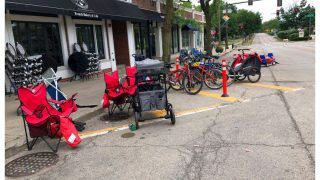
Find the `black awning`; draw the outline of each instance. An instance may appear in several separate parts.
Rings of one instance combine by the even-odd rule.
[[[5,0],[5,6],[6,10],[10,10],[31,12],[51,14],[64,15],[68,15],[76,17],[91,18],[97,18],[95,19],[103,18],[123,20],[146,21],[146,16],[137,6],[130,3],[118,1],[119,0]]]
[[[145,14],[146,20],[149,20],[159,22],[163,21],[163,18],[160,16],[164,16],[162,14],[154,11],[152,11],[141,9],[141,11]]]
[[[198,31],[198,29],[197,28],[192,26],[191,24],[186,24],[188,25],[184,25],[182,28],[183,31]]]

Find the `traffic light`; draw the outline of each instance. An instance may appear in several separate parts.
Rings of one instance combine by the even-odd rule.
[[[248,0],[248,5],[253,5],[253,0]]]
[[[282,6],[282,0],[277,0],[277,6],[280,7]]]
[[[276,14],[278,18],[280,14],[280,10],[277,10],[276,13]]]

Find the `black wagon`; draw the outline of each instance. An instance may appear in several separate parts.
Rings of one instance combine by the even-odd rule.
[[[175,116],[174,111],[172,105],[168,102],[168,98],[166,88],[167,85],[165,81],[162,80],[166,78],[166,72],[168,71],[165,67],[163,61],[148,59],[144,59],[146,60],[136,62],[136,66],[137,70],[136,75],[136,81],[137,89],[136,93],[134,97],[132,106],[134,111],[135,119],[135,123],[137,130],[139,127],[139,120],[142,120],[142,112],[156,110],[161,110],[166,109],[166,114],[163,118],[167,119],[171,119],[171,122],[174,126],[175,122]]]

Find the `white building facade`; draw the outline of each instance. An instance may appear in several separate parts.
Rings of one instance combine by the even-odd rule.
[[[58,66],[58,76],[64,78],[68,78],[74,75],[72,71],[68,66],[68,58],[74,52],[73,47],[75,43],[81,44],[84,41],[87,45],[90,52],[98,53],[101,60],[101,70],[115,71],[119,65],[134,66],[134,59],[131,54],[140,53],[151,58],[161,58],[162,54],[162,25],[163,15],[161,12],[163,4],[158,1],[149,0],[154,5],[155,9],[142,8],[137,6],[137,0],[125,2],[116,0],[101,1],[97,0],[83,0],[79,1],[71,0],[58,0],[54,1],[46,0],[40,0],[34,5],[35,1],[25,0],[25,4],[21,4],[19,0],[6,0],[5,25],[5,41],[14,45],[17,41],[24,46],[28,55],[40,55],[44,53],[49,53],[57,60]],[[172,53],[176,54],[183,48],[189,49],[194,48],[203,49],[203,31],[192,31],[183,29],[183,27],[173,26],[172,47]],[[199,22],[204,23],[203,18],[203,14],[192,10],[187,10],[195,19],[201,17]]]

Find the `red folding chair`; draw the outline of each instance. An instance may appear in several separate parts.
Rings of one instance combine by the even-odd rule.
[[[111,75],[107,73],[104,74],[104,79],[106,84],[106,88],[105,93],[103,99],[103,106],[104,108],[108,108],[108,112],[111,116],[117,108],[121,111],[123,111],[129,103],[128,111],[129,111],[131,102],[132,102],[132,97],[134,94],[136,90],[135,79],[135,74],[136,70],[135,67],[126,67],[126,71],[127,75],[124,80],[124,81],[121,85],[119,82],[119,78],[118,71],[114,71]],[[112,101],[113,102],[111,106],[110,105],[110,101]]]
[[[122,86],[124,90],[124,91],[127,95],[132,96],[134,95],[137,89],[135,76],[136,72],[136,67],[126,67],[126,79],[123,83]]]
[[[63,101],[59,101],[47,99],[46,88],[45,83],[41,83],[33,88],[22,87],[18,89],[18,97],[20,101],[21,105],[22,114],[28,150],[32,150],[32,149],[38,138],[41,138],[49,147],[53,152],[57,152],[62,137],[64,137],[67,143],[72,147],[76,147],[81,141],[81,140],[71,118],[69,117],[71,113],[77,111],[77,106],[74,101],[75,93],[70,99]],[[44,137],[57,138],[58,140],[57,144],[53,148]],[[59,104],[60,109],[58,110],[49,104]],[[28,125],[29,135],[32,139],[30,143],[27,131],[27,127]]]

